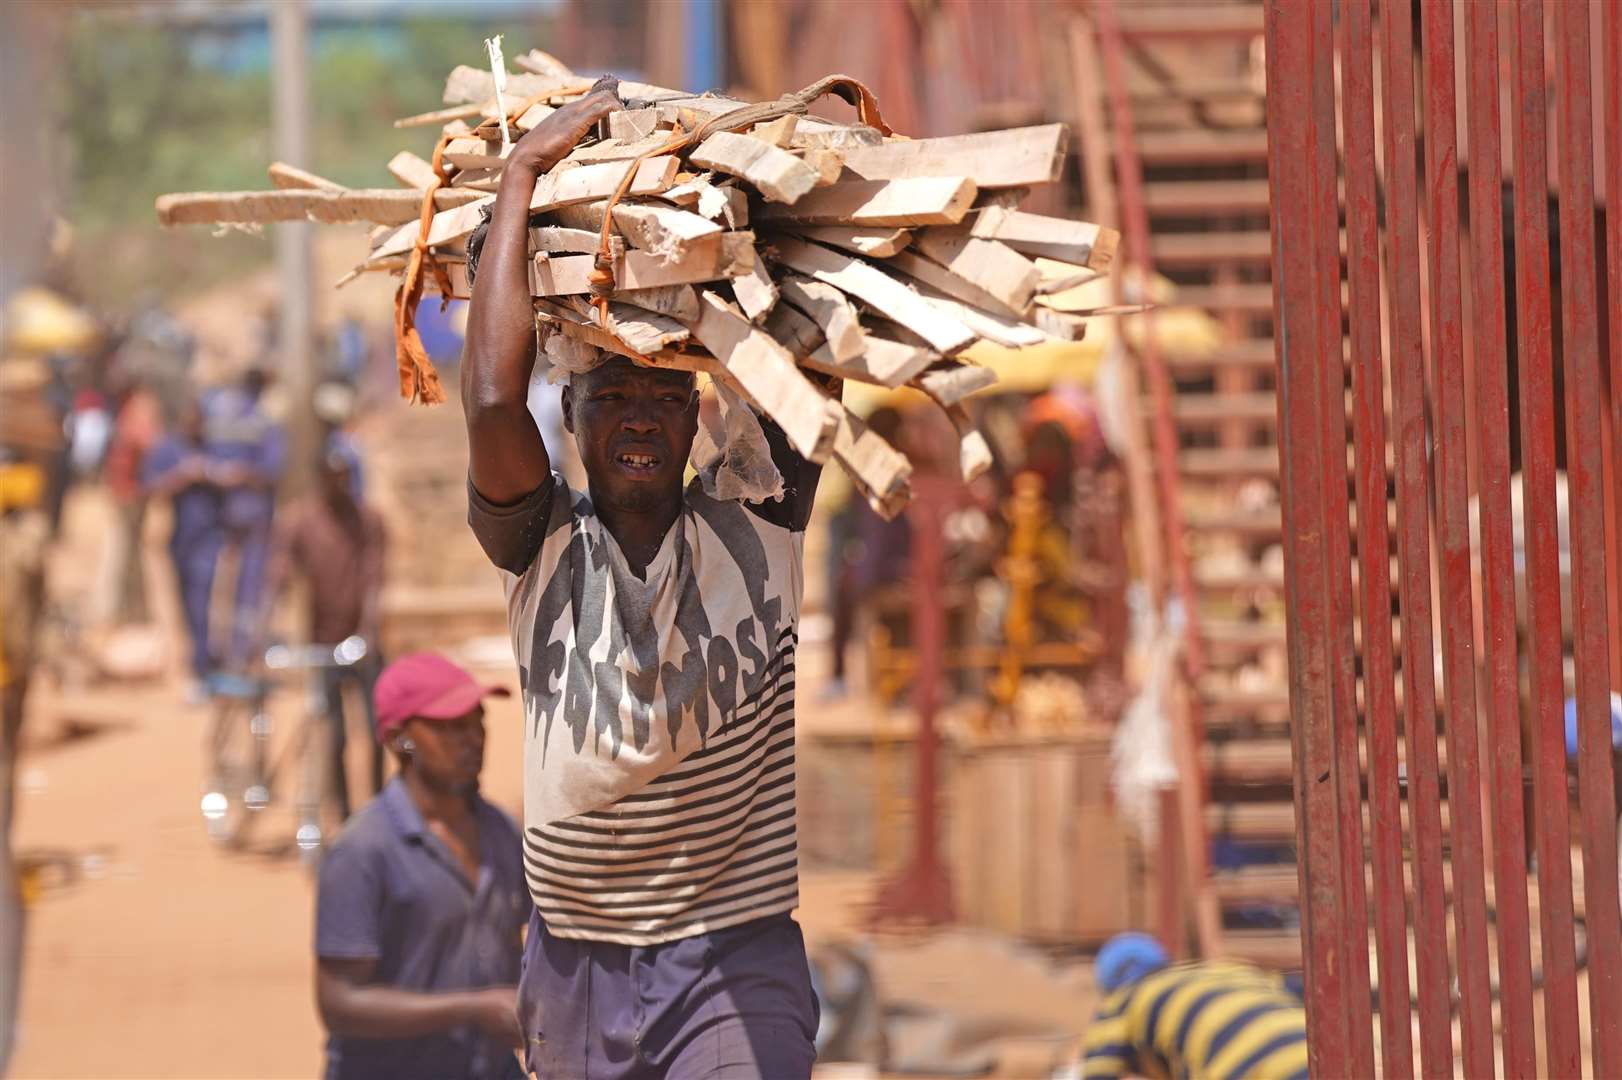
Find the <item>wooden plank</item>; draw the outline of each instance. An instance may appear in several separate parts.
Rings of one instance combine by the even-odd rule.
[[[715,293],[702,293],[700,318],[689,325],[693,333],[761,409],[778,423],[794,448],[810,461],[821,462],[828,458],[844,411],[841,405],[828,399],[797,367],[792,356],[765,333],[752,325]]]
[[[658,125],[658,111],[655,107],[617,111],[608,115],[608,133],[611,138],[621,143],[633,143],[647,138],[653,134]]]
[[[1031,826],[1033,831],[1032,858],[1028,868],[1031,882],[1028,932],[1044,940],[1056,940],[1069,930],[1063,915],[1069,893],[1065,887],[1066,869],[1077,848],[1068,835],[1072,819],[1068,788],[1064,781],[1069,756],[1062,747],[1051,747],[1028,757],[1029,780],[1033,795]]]
[[[268,168],[269,177],[275,188],[282,189],[301,189],[340,192],[347,190],[344,186],[313,173],[278,161],[271,164]]]
[[[446,105],[493,102],[496,97],[493,76],[489,69],[459,65],[449,74],[442,97]],[[504,95],[507,100],[515,104],[545,91],[584,93],[591,85],[590,81],[572,77],[520,73],[507,75]]]
[[[787,304],[780,304],[774,307],[764,324],[764,330],[793,354],[802,365],[817,370],[824,370],[807,361],[808,356],[824,344],[825,339],[821,329],[816,323],[797,309]]]
[[[447,123],[451,121],[467,119],[481,115],[482,107],[479,103],[467,103],[422,113],[394,120],[392,126],[398,129]]]
[[[529,205],[532,212],[550,211],[559,207],[609,197],[618,186],[631,164],[614,162],[549,172],[537,183]],[[470,235],[480,222],[479,206],[494,196],[485,196],[478,201],[436,215],[431,224],[428,243],[433,246]],[[677,158],[667,156],[645,160],[639,168],[627,194],[653,194],[668,188],[673,182],[678,165]],[[400,229],[374,252],[374,257],[408,252],[416,245],[417,229],[415,223]]]
[[[516,56],[511,60],[514,66],[527,73],[565,79],[574,79],[578,77],[575,72],[555,56],[538,48],[534,48]]]
[[[972,180],[960,177],[930,177],[870,181],[866,180],[844,181],[811,191],[792,206],[768,205],[762,211],[762,220],[825,225],[885,226],[948,225],[960,222],[972,205],[976,189]]]
[[[827,149],[814,149],[804,151],[800,154],[801,158],[817,175],[817,186],[824,187],[831,185],[838,181],[843,173],[843,154],[837,150]]]
[[[532,252],[562,253],[594,253],[599,249],[600,237],[596,232],[559,226],[530,227],[529,234],[529,244]],[[619,238],[623,244],[623,238],[611,237],[611,241]]]
[[[535,305],[537,317],[571,338],[618,355],[629,355],[629,346],[611,332],[589,320],[562,302],[537,299]]]
[[[784,265],[855,296],[922,337],[937,351],[949,354],[973,342],[976,334],[955,317],[933,306],[905,285],[874,267],[851,256],[796,239],[785,238],[776,244],[776,259]]]
[[[763,261],[757,258],[748,273],[732,279],[733,292],[737,302],[751,322],[760,324],[777,303],[779,291],[777,286],[766,272]]]
[[[939,293],[971,306],[1013,319],[1021,318],[1022,313],[996,296],[935,262],[909,250],[892,257],[886,265],[931,288]]]
[[[498,169],[504,166],[505,158],[511,151],[511,146],[504,148],[499,141],[487,141],[480,138],[469,137],[450,140],[441,156],[443,161],[462,169]]]
[[[347,189],[337,192],[300,189],[265,191],[176,193],[158,197],[155,205],[160,224],[167,226],[210,223],[260,224],[283,221],[311,220],[331,224],[369,221],[387,225],[418,221],[424,192],[398,189]],[[445,207],[444,213],[454,213],[472,200],[488,198],[477,193],[442,189],[436,193],[436,206]]]
[[[717,235],[710,244],[691,248],[681,260],[668,261],[652,253],[638,250],[627,251],[613,266],[617,289],[645,289],[671,285],[696,283],[734,277],[747,273],[754,262],[753,234],[744,232]],[[534,257],[534,296],[585,294],[590,292],[589,276],[594,268],[595,255],[567,255],[550,258],[544,251]]]
[[[753,186],[770,202],[792,205],[817,186],[818,173],[794,155],[756,138],[729,132],[716,132],[688,154],[688,160],[696,166],[713,169],[739,177]]]
[[[1031,321],[1039,329],[1056,339],[1073,342],[1083,340],[1087,331],[1088,319],[1078,315],[1057,311],[1037,303],[1031,310]]]
[[[1055,183],[1061,176],[1068,145],[1068,132],[1064,124],[1048,124],[1039,126],[928,139],[889,141],[877,147],[854,147],[846,150],[845,168],[868,180],[898,179],[911,177],[952,176],[968,177],[979,187],[992,188]]]
[[[943,407],[959,439],[960,453],[960,473],[964,482],[971,482],[990,468],[994,461],[992,452],[984,436],[974,424],[965,407],[959,403]]]
[[[700,215],[673,207],[655,204],[621,202],[613,211],[614,225],[635,247],[649,251],[663,258],[678,259],[695,243],[722,232],[721,225]]]
[[[685,322],[697,319],[700,313],[698,293],[692,286],[683,284],[651,288],[615,290],[614,302],[629,304]]]
[[[973,284],[1014,313],[1023,313],[1030,303],[1041,275],[1033,262],[999,241],[976,238],[964,226],[944,229],[925,229],[915,236],[913,249],[946,267],[953,274]]]
[[[662,258],[679,259],[690,249],[708,241],[722,232],[720,225],[701,216],[677,208],[654,203],[621,202],[614,210],[614,225],[611,235],[623,236],[634,247],[650,251]],[[551,215],[561,226],[600,233],[608,203],[607,199],[557,208]]]
[[[683,207],[692,209],[706,218],[725,222],[727,228],[738,229],[748,225],[748,202],[746,193],[735,186],[712,184],[704,176],[672,187],[656,197]]]
[[[651,151],[658,150],[671,141],[670,132],[659,132],[642,140],[627,143],[612,139],[593,144],[580,146],[571,151],[565,160],[586,163],[633,159]]]
[[[839,290],[826,283],[791,274],[784,277],[781,283],[782,297],[812,319],[819,327],[827,340],[830,351],[836,360],[848,360],[861,355],[866,345],[866,336],[861,327],[858,313]]]
[[[1006,347],[1016,348],[1045,343],[1050,338],[1043,331],[1018,319],[959,301],[925,284],[919,286],[917,294],[937,310],[955,319],[980,337]],[[928,263],[907,251],[889,260],[889,264],[904,272],[913,266],[912,260]]]
[[[409,151],[400,151],[389,162],[387,167],[389,172],[403,187],[421,189],[425,190],[436,182],[437,176],[430,162]]]
[[[794,148],[844,150],[862,147],[882,146],[885,138],[877,129],[863,125],[836,126],[817,128],[802,122],[798,127],[792,144]]]
[[[863,354],[846,360],[836,360],[826,343],[799,358],[803,366],[822,373],[892,388],[905,385],[939,359],[939,354],[913,345],[867,333]],[[779,308],[793,310],[786,304]]]
[[[1118,231],[1091,223],[1033,214],[993,206],[984,208],[976,214],[971,230],[973,237],[1000,241],[1016,251],[1098,270],[1109,267],[1119,242]]]
[[[610,302],[608,306],[608,326],[617,336],[638,353],[646,355],[686,342],[691,336],[688,328],[672,318],[622,303]]]
[[[499,190],[499,184],[501,173],[500,169],[466,169],[456,171],[451,181],[451,186],[458,189],[465,189],[489,193]]]
[[[790,112],[773,120],[757,124],[750,130],[749,135],[781,149],[787,149],[791,144],[797,128],[798,117]]]
[[[904,498],[908,490],[912,467],[908,459],[841,404],[839,421],[833,445],[833,452],[837,460],[879,506],[892,505],[899,495]]]
[[[838,248],[865,256],[881,258],[892,256],[909,246],[913,235],[911,231],[899,228],[835,226],[811,226],[798,229],[799,235],[822,244]]]
[[[989,368],[979,365],[948,360],[943,361],[928,369],[913,379],[912,384],[944,406],[956,405],[969,396],[998,382],[996,373]]]

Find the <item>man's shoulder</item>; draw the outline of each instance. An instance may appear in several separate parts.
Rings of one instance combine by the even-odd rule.
[[[398,831],[390,817],[380,795],[358,809],[349,817],[323,854],[323,867],[332,862],[364,864],[383,855],[398,842]]]

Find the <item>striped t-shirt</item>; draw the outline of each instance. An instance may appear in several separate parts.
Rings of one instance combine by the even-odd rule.
[[[1306,1080],[1308,1072],[1305,1014],[1301,1000],[1288,990],[1279,976],[1239,963],[1209,962],[1170,966],[1151,973],[1107,996],[1086,1032],[1082,1076],[1088,1080],[1113,1080],[1125,1076],[1203,1080]]]
[[[798,903],[795,824],[794,659],[802,584],[803,528],[818,474],[789,451],[778,459],[788,493],[784,501],[753,506],[710,498],[696,482],[685,491],[683,509],[642,576],[633,573],[585,494],[571,490],[558,475],[516,506],[494,507],[470,489],[470,524],[502,574],[525,709],[524,855],[530,891],[548,931],[557,936],[649,946],[792,910]]]

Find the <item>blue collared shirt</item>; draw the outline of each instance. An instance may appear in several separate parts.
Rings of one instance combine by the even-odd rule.
[[[482,858],[477,882],[469,881],[460,862],[428,828],[403,782],[396,778],[370,803],[354,815],[322,863],[318,892],[315,949],[318,957],[376,959],[375,982],[404,990],[433,993],[517,984],[520,965],[520,935],[531,905],[522,868],[521,842],[516,826],[500,809],[474,797]],[[327,1080],[371,1078],[446,1080],[522,1077],[512,1050],[470,1026],[439,1034],[409,1039],[369,1039],[331,1035],[328,1041]]]

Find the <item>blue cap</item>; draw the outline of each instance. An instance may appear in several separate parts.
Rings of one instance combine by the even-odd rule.
[[[1566,699],[1564,712],[1565,726],[1566,750],[1568,757],[1574,759],[1578,751],[1578,710],[1576,697]],[[1611,693],[1610,699],[1611,741],[1613,749],[1622,749],[1622,693]]]
[[[1115,935],[1100,950],[1095,961],[1095,979],[1099,988],[1105,992],[1112,992],[1166,966],[1170,959],[1163,946],[1153,936],[1139,932],[1126,932]]]

